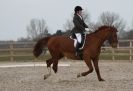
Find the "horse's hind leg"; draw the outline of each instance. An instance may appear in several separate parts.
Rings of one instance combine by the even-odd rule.
[[[58,67],[58,59],[54,59],[53,63],[53,67],[52,67],[55,73],[57,73]]]
[[[89,69],[88,71],[78,74],[77,77],[80,77],[88,75],[88,74],[93,72],[93,68],[92,63],[90,58],[86,59],[85,58],[85,63],[86,63]]]
[[[55,55],[53,55],[53,67],[52,67],[55,73],[57,73],[58,67],[58,63],[59,59],[60,59],[64,56],[60,53],[55,53]]]
[[[47,60],[46,61],[48,72],[48,74],[44,75],[44,80],[48,78],[51,74],[51,64],[53,63],[52,58]]]
[[[53,62],[52,58],[47,60],[46,61],[47,67],[50,67]]]
[[[98,59],[94,59],[96,60],[93,60],[94,67],[99,81],[104,81],[104,79],[102,79],[100,73],[98,63]]]
[[[53,58],[53,56],[51,59],[47,60],[46,61],[48,72],[48,74],[44,75],[44,80],[48,78],[50,75],[51,77],[51,64],[53,63],[52,69],[53,69],[55,73],[57,72],[58,68],[58,60]]]
[[[54,58],[46,61],[46,62],[48,70],[49,70],[50,67],[50,73],[51,71],[51,65],[53,62],[53,66],[52,67],[55,73],[57,72],[58,66],[58,59],[54,59]]]

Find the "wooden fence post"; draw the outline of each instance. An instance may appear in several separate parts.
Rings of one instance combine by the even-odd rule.
[[[13,41],[9,44],[10,46],[10,61],[13,61],[14,60],[13,53]]]
[[[112,49],[112,59],[114,62],[115,58],[115,51],[116,50]]]
[[[130,41],[130,61],[132,61],[132,41]]]

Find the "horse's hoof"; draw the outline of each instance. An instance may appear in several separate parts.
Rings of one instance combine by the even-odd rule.
[[[48,78],[45,74],[44,76],[44,80],[46,80]]]
[[[98,80],[100,81],[105,81],[105,80],[101,78],[101,79]]]
[[[77,78],[81,77],[82,76],[80,72],[77,76]]]
[[[53,67],[55,66],[51,67],[53,68],[54,73],[57,73],[57,67]]]
[[[48,78],[50,75],[51,74],[48,74],[44,75],[44,80]]]

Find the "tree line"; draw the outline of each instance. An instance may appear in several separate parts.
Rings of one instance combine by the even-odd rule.
[[[98,21],[96,22],[91,22],[90,20],[90,16],[87,12],[86,10],[84,13],[83,11],[83,18],[86,23],[91,30],[94,31],[99,27],[103,25],[113,26],[117,28],[118,30],[118,37],[121,39],[133,39],[133,27],[132,28],[127,30],[126,29],[126,24],[123,18],[121,18],[118,14],[111,12],[103,12],[99,17]],[[61,30],[58,30],[53,34],[50,33],[47,25],[45,20],[43,19],[31,19],[30,23],[29,24],[26,29],[27,33],[27,37],[25,38],[19,38],[18,41],[37,41],[39,39],[43,37],[50,36],[55,36],[60,35],[67,36],[71,35],[71,31],[74,26],[72,20],[71,18],[71,20],[67,20],[65,24],[64,25],[64,30],[66,31]],[[132,23],[132,27],[133,25]]]

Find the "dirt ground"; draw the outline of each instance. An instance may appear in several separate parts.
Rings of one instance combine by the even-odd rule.
[[[95,71],[87,76],[85,77],[77,78],[77,74],[84,71],[87,71],[88,69],[85,64],[84,62],[66,62],[70,64],[70,66],[68,67],[59,67],[58,73],[56,74],[52,74],[52,76],[45,80],[43,80],[44,73],[45,74],[47,74],[47,70],[46,67],[40,66],[42,67],[27,67],[7,68],[0,68],[0,91],[133,91],[133,63],[129,62],[101,62],[99,63],[101,75],[105,80],[104,82],[99,82],[96,75]]]

